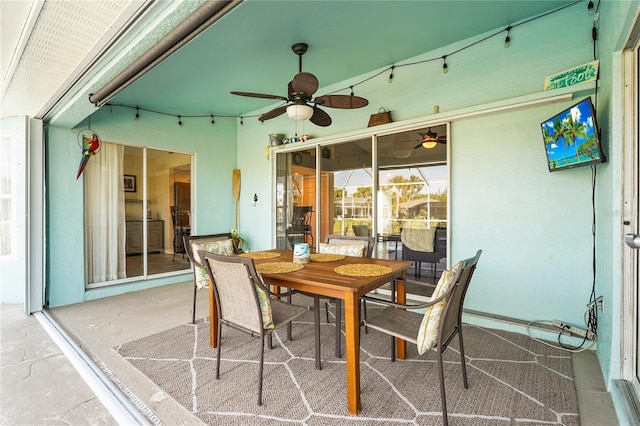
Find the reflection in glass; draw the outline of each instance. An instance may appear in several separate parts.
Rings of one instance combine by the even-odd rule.
[[[316,210],[316,174],[315,167],[316,161],[315,148],[288,153],[278,154],[276,160],[276,247],[281,248],[292,248],[295,243],[306,242],[312,246],[316,243],[317,233],[314,225]]]
[[[326,226],[322,226],[323,239],[327,234],[342,235],[372,235],[373,213],[372,144],[371,137],[359,140],[332,145],[326,148],[330,150],[330,155],[322,159],[322,170],[323,182],[327,182],[327,194],[325,203],[323,196],[322,210],[327,212]]]
[[[446,148],[446,126],[440,126],[432,128],[415,130],[381,137],[378,140],[379,187],[378,196],[378,233],[384,235],[399,235],[403,226],[420,227],[446,227],[447,219],[448,170]]]

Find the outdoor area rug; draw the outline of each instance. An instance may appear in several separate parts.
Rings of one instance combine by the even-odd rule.
[[[216,350],[209,347],[209,325],[206,320],[195,325],[187,324],[119,346],[114,350],[202,422],[217,425],[442,425],[437,362],[434,352],[419,357],[415,345],[407,344],[408,360],[390,362],[390,337],[372,330],[361,335],[361,382],[362,410],[358,416],[352,416],[347,412],[345,362],[334,354],[334,324],[322,323],[322,371],[314,367],[313,319],[310,312],[302,321],[293,324],[293,341],[286,341],[286,329],[274,333],[273,349],[265,348],[263,406],[257,406],[257,382],[260,340],[225,327],[223,331],[220,380],[215,379]],[[445,383],[450,425],[569,425],[580,425],[570,354],[534,341],[526,335],[465,325],[463,329],[468,372],[469,390],[463,387],[457,340],[445,352]]]

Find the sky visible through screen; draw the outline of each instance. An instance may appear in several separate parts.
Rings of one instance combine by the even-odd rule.
[[[358,187],[367,186],[371,186],[373,181],[370,168],[353,170],[353,174],[348,170],[336,172],[334,176],[334,188],[345,188],[349,196],[356,192]],[[428,179],[432,195],[445,191],[447,187],[447,165],[422,167],[420,169],[423,175]],[[407,179],[412,175],[421,178],[421,175],[416,168],[389,170],[381,170],[379,181],[381,186],[389,182],[393,176],[401,176]],[[426,184],[420,192],[426,194],[429,192]]]

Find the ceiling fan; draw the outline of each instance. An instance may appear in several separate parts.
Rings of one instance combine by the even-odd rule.
[[[426,133],[418,133],[421,137],[420,143],[413,148],[417,149],[421,147],[428,149],[434,148],[438,143],[442,144],[446,144],[446,136],[438,136],[437,132],[432,132],[430,127]]]
[[[309,120],[316,125],[326,127],[332,123],[331,117],[317,106],[344,109],[351,109],[360,108],[368,105],[368,100],[354,95],[342,95],[336,94],[313,97],[319,86],[317,78],[311,73],[302,71],[302,55],[308,50],[308,45],[304,43],[297,43],[292,46],[293,52],[299,56],[299,71],[288,84],[288,92],[287,97],[276,95],[248,92],[231,91],[231,94],[249,97],[281,100],[287,103],[277,107],[263,114],[258,118],[261,122],[281,115],[286,112],[291,119],[298,121]]]

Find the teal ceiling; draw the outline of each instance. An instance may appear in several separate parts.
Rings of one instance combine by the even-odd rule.
[[[510,25],[575,2],[558,0],[550,1],[485,1],[481,0],[467,1],[371,1],[315,1],[311,0],[273,1],[246,0],[220,20],[115,97],[111,102],[150,109],[178,115],[200,114],[239,115],[272,106],[275,101],[230,95],[231,90],[286,95],[287,84],[298,70],[298,59],[291,49],[292,44],[303,41],[310,46],[303,58],[303,69],[316,75],[321,83],[317,95],[323,95],[323,87],[378,69],[486,32],[503,30]],[[355,94],[366,97],[366,93],[355,88]]]

